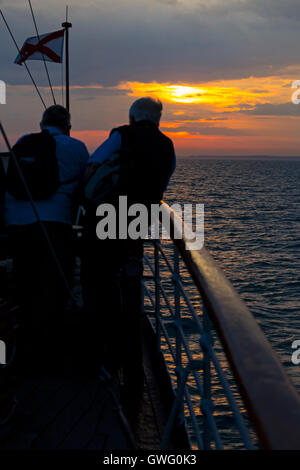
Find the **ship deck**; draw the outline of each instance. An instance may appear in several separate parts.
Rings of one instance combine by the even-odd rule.
[[[145,383],[142,403],[134,429],[131,428],[121,404],[120,394],[121,388],[120,376],[116,374],[111,381],[104,383],[97,378],[80,377],[68,375],[54,375],[19,377],[18,385],[14,390],[17,403],[16,410],[12,418],[4,425],[0,425],[0,451],[31,450],[95,450],[102,451],[139,449],[144,450],[158,450],[171,406],[174,398],[169,376],[162,357],[155,354],[154,349],[156,343],[150,323],[145,316],[143,324],[144,340],[144,369]],[[15,307],[0,299],[0,320],[3,321],[15,312]],[[9,374],[0,368],[0,402],[6,394],[5,377],[14,374],[13,366]],[[187,445],[186,435],[180,431],[170,443],[170,448],[175,448],[180,443],[185,449]]]
[[[117,393],[116,384],[112,384],[111,389],[95,380],[75,380],[74,378],[50,377],[25,379],[19,387],[16,396],[18,403],[14,418],[10,424],[11,428],[6,437],[0,443],[0,450],[22,450],[26,449],[37,450],[87,450],[94,449],[101,450],[130,449],[134,448],[134,444],[130,438],[130,433],[122,419],[117,405],[113,399],[112,393]]]
[[[149,318],[145,315],[142,322],[143,339],[144,393],[138,416],[133,429],[126,418],[126,413],[121,404],[121,377],[116,373],[110,382],[104,383],[96,377],[92,378],[60,373],[55,376],[55,372],[50,375],[30,376],[26,378],[19,378],[15,396],[17,401],[17,407],[12,419],[4,426],[0,424],[0,451],[9,450],[74,450],[131,450],[135,448],[143,450],[158,450],[174,399],[174,394],[170,377],[162,354],[158,353],[156,337]],[[7,343],[14,343],[15,329],[13,319],[18,308],[15,304],[11,261],[1,264],[0,276],[2,280],[0,288],[0,334],[7,335]],[[190,447],[185,427],[180,427],[172,434],[169,444],[170,449],[180,448],[185,449]],[[15,375],[14,363],[5,372],[0,365],[0,411],[7,389],[5,382],[8,376]],[[75,278],[74,294],[78,299],[80,291],[78,283],[79,277],[77,266]],[[65,355],[70,358],[67,346]]]

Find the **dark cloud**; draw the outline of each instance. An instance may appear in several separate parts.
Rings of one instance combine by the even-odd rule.
[[[177,8],[170,8],[170,1],[146,0],[105,0],[101,2],[73,0],[69,2],[73,28],[71,32],[71,79],[73,84],[81,85],[100,84],[111,87],[121,81],[196,82],[221,79],[246,77],[251,75],[265,76],[297,63],[299,30],[300,4],[299,0],[247,0],[243,1],[229,0],[216,2],[190,1],[171,2]],[[29,83],[25,71],[12,63],[17,53],[3,25],[0,28],[0,43],[1,79],[11,83]],[[4,3],[5,11],[20,44],[33,33],[33,27],[28,9],[23,1],[11,0]],[[59,28],[64,15],[64,5],[56,0],[45,2],[36,9],[40,32],[46,32]],[[45,83],[41,64],[29,63],[39,83]],[[50,70],[56,83],[61,83],[60,66],[50,63]]]
[[[180,4],[179,0],[155,0],[156,2],[167,5],[176,6]]]
[[[298,105],[291,103],[278,104],[276,105],[267,103],[265,104],[260,104],[256,105],[254,109],[242,111],[246,114],[250,114],[260,116],[293,116],[300,117],[300,105]]]
[[[240,136],[253,135],[253,132],[249,131],[250,130],[235,129],[223,127],[213,127],[207,126],[191,127],[183,125],[172,129],[174,128],[168,128],[161,125],[161,130],[164,132],[187,132],[191,135],[199,136],[204,135],[227,136]]]
[[[92,101],[96,99],[94,96],[86,96],[88,97],[83,97],[75,98],[75,100],[80,101]]]
[[[205,121],[217,122],[226,120],[229,118],[227,117],[222,115],[217,117],[211,116],[207,116],[204,118],[200,115],[199,111],[197,114],[191,114],[187,112],[184,112],[184,117],[183,119],[183,115],[174,115],[173,113],[169,113],[163,114],[163,120],[176,123],[177,122],[182,122],[184,118],[184,122],[191,121],[198,121],[201,119],[205,119]]]
[[[83,96],[96,96],[94,97],[103,96],[126,96],[132,90],[128,89],[120,89],[109,87],[98,88],[96,87],[89,87],[85,88],[72,88],[72,95],[74,96],[78,95]]]
[[[235,11],[245,12],[254,14],[261,18],[271,19],[275,19],[280,21],[284,21],[284,19],[300,19],[300,15],[299,0],[254,0],[241,2],[238,0],[233,1],[235,2],[228,2],[230,8],[234,8]]]
[[[268,93],[269,90],[265,89],[249,89],[250,94],[251,93],[258,94],[264,94]]]

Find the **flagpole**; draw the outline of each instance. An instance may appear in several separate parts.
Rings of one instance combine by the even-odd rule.
[[[69,28],[71,28],[73,24],[67,21],[63,23],[62,22],[62,26],[65,30],[65,53],[66,73],[66,108],[69,112],[70,110],[70,93],[69,72]]]

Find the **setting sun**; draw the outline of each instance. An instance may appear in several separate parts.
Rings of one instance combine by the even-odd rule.
[[[136,82],[123,82],[117,86],[118,89],[129,90],[129,96],[151,96],[159,98],[163,102],[186,105],[203,105],[212,108],[219,112],[238,112],[245,109],[253,108],[258,104],[287,102],[289,98],[290,79],[284,76],[279,78],[271,77],[256,78],[252,77],[238,80],[223,80],[211,82],[195,84],[182,84],[162,83],[154,82],[150,83]]]
[[[206,93],[205,89],[189,86],[172,85],[174,86],[166,86],[164,92],[169,93],[175,102],[184,103],[201,103],[205,98],[202,96]]]

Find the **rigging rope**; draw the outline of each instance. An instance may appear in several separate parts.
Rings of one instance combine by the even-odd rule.
[[[45,69],[48,80],[49,85],[54,103],[56,106],[56,101],[49,73],[45,58],[43,52],[41,52]],[[32,0],[28,0],[30,9],[31,11],[33,21],[38,39],[39,43],[40,41],[40,37],[35,17],[32,6],[31,1]]]
[[[25,61],[24,63],[25,67],[31,79],[34,86],[41,101],[45,109],[47,109],[45,102],[34,79]],[[1,9],[0,12],[0,13],[6,26],[9,33],[20,55],[23,57],[16,41],[10,27],[9,26]]]

